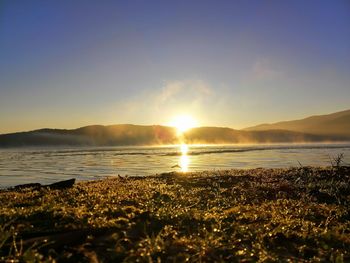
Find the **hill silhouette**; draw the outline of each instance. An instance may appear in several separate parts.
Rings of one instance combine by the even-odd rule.
[[[186,143],[195,144],[226,144],[249,143],[274,143],[309,142],[322,142],[336,140],[334,141],[341,140],[340,138],[333,138],[329,136],[323,135],[324,136],[303,133],[283,130],[255,131],[251,131],[235,130],[230,128],[212,127],[201,127],[197,128],[193,128],[184,134],[184,138]]]
[[[60,145],[71,146],[103,146],[126,145],[147,145],[172,144],[176,142],[176,132],[174,128],[155,125],[151,126],[146,126],[126,124],[122,124],[120,125],[112,125],[108,126],[96,125],[88,126],[70,130],[62,129],[43,129],[26,132],[13,133],[0,135],[0,147],[40,146],[56,146]]]
[[[247,143],[277,143],[300,142],[325,142],[350,141],[350,135],[347,129],[349,125],[348,119],[350,110],[342,113],[324,115],[327,117],[318,116],[307,118],[303,120],[291,122],[286,122],[269,125],[261,125],[244,130],[236,130],[231,128],[215,127],[202,127],[194,128],[186,132],[182,136],[178,136],[175,128],[171,127],[157,125],[147,126],[141,125],[123,124],[106,126],[100,125],[93,125],[70,130],[64,129],[42,129],[26,132],[22,132],[0,135],[0,147],[44,146],[115,146],[148,145],[165,145],[182,143],[183,142],[191,144],[224,144]],[[323,127],[324,131],[316,130]]]
[[[26,132],[22,132],[0,135],[0,147],[43,146],[116,146],[139,145],[163,145],[176,144],[184,142],[192,144],[198,143],[203,144],[224,144],[247,143],[272,143],[305,142],[327,142],[350,141],[350,110],[330,114],[310,117],[300,120],[280,122],[272,124],[264,124],[252,127],[242,130],[236,130],[231,128],[217,127],[202,127],[194,128],[186,132],[182,136],[178,136],[175,128],[166,126],[154,125],[149,126],[141,125],[124,124],[104,126],[102,125],[93,125],[70,130],[64,129],[42,129]]]
[[[279,122],[271,124],[263,124],[251,127],[244,129],[247,131],[256,131],[279,130],[287,130],[292,131],[312,134],[317,135],[324,135],[329,136],[333,138],[337,138],[350,139],[350,110],[343,111],[325,115],[321,115],[308,117],[300,120],[287,121]]]

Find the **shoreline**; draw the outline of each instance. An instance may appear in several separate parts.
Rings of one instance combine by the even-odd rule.
[[[184,154],[179,146],[156,148],[148,147],[120,148],[53,149],[49,148],[38,150],[31,149],[11,151],[0,150],[0,174],[0,189],[10,188],[19,184],[34,183],[48,184],[63,180],[75,178],[79,181],[93,180],[110,176],[124,175],[135,176],[148,176],[165,172],[185,170],[192,171],[201,171],[209,169],[249,169],[257,167],[272,168],[284,168],[299,166],[298,161],[303,165],[322,166],[328,166],[339,154],[344,154],[343,164],[350,165],[350,144],[324,145],[326,144],[296,145],[276,145],[224,146],[220,147],[212,146],[190,146]],[[184,156],[188,156],[186,162],[182,164]],[[177,167],[186,164],[184,169]]]
[[[72,188],[53,190],[48,188],[9,190],[0,190],[0,261],[13,259],[26,261],[43,260],[63,262],[86,261],[90,262],[109,261],[192,261],[262,261],[266,260],[277,261],[315,261],[319,260],[345,262],[350,261],[350,167],[335,166],[326,168],[304,167],[273,169],[260,168],[247,170],[239,169],[183,173],[175,172],[145,177],[120,177],[75,183]]]

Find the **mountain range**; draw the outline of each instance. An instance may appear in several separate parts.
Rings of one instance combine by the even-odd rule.
[[[88,126],[70,130],[62,129],[43,129],[26,132],[13,133],[0,135],[0,147],[43,146],[111,146],[134,145],[162,145],[177,144],[183,142],[191,144],[199,143],[204,144],[224,144],[247,143],[280,143],[313,142],[333,142],[350,141],[350,110],[325,115],[313,116],[304,119],[291,121],[286,121],[270,124],[263,124],[241,130],[221,127],[199,127],[190,129],[179,137],[175,128],[171,127],[156,125],[146,126],[142,125],[122,124],[105,126],[99,125]]]
[[[300,120],[288,121],[279,122],[271,124],[262,124],[244,129],[250,131],[252,130],[256,131],[277,130],[286,130],[305,133],[320,135],[336,136],[343,137],[349,137],[350,133],[350,110],[343,111],[325,115],[321,115],[308,117]]]

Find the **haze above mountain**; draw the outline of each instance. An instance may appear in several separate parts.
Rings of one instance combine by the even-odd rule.
[[[156,125],[148,126],[124,124],[106,126],[98,125],[93,125],[71,130],[57,129],[43,129],[32,131],[7,134],[0,135],[0,147],[41,146],[107,146],[130,145],[165,145],[183,143],[196,144],[194,143],[209,144],[260,143],[318,142],[329,142],[350,141],[350,110],[330,114],[310,117],[300,120],[280,122],[273,124],[263,124],[242,130],[237,130],[229,128],[215,127],[202,127],[194,128],[178,136],[176,129],[171,127]]]

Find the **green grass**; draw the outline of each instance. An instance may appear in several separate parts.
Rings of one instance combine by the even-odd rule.
[[[68,190],[26,189],[19,191],[0,191],[0,261],[12,260],[42,262],[62,261],[67,262],[182,262],[186,261],[195,262],[282,262],[302,262],[306,261],[319,262],[350,262],[350,168],[344,167],[318,168],[303,167],[287,169],[265,169],[214,171],[198,173],[173,173],[144,178],[119,178],[80,183]]]

